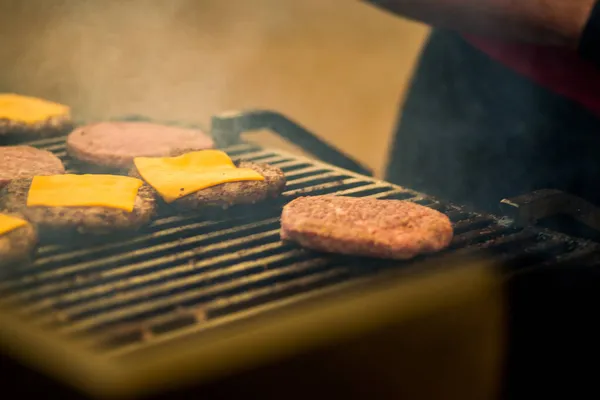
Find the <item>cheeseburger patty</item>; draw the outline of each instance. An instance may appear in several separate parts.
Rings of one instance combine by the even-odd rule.
[[[199,130],[154,124],[145,122],[102,122],[79,127],[69,134],[67,141],[67,149],[70,156],[82,163],[98,167],[113,169],[129,169],[133,164],[133,159],[137,157],[169,157],[185,148],[189,151],[209,149],[214,147],[214,143],[210,136]]]
[[[453,236],[453,230],[449,217],[437,211],[411,202],[396,200],[381,200],[364,198],[329,196],[300,197],[290,202],[284,207],[281,218],[281,239],[295,242],[306,248],[332,253],[393,259],[409,259],[423,253],[430,253],[442,250],[450,244]]]
[[[0,137],[8,137],[12,139],[32,140],[38,138],[45,138],[64,135],[75,127],[69,116],[58,116],[56,117],[50,117],[43,121],[32,123],[26,123],[5,118],[0,120]]]
[[[10,93],[2,93],[0,96],[0,138],[21,139],[31,140],[37,138],[51,137],[67,133],[73,126],[70,114],[70,108],[64,105],[33,97],[18,95]]]
[[[30,261],[36,247],[38,240],[38,238],[36,230],[32,224],[28,223],[26,225],[0,235],[0,267],[7,267],[19,265]],[[18,215],[12,215],[16,217],[23,217]]]
[[[149,223],[155,214],[157,208],[153,190],[145,184],[139,190],[132,213],[123,210],[104,207],[47,207],[41,206],[27,207],[26,203],[29,189],[31,185],[31,179],[22,179],[14,180],[0,191],[0,209],[9,212],[17,212],[23,215],[31,222],[39,227],[40,231],[73,231],[86,234],[105,234],[114,232],[135,230]]]
[[[60,159],[50,152],[32,147],[28,146],[4,146],[0,148],[0,188],[7,184],[14,179],[31,178],[42,175],[56,175],[65,173],[64,165]]]
[[[170,204],[181,210],[195,210],[207,207],[214,207],[227,208],[234,205],[251,204],[278,197],[283,191],[286,185],[286,179],[282,170],[274,166],[262,163],[257,163],[246,161],[236,162],[236,166],[240,168],[247,168],[252,169],[262,175],[266,179],[263,181],[245,181],[224,183],[204,189],[180,198]],[[143,179],[134,166],[130,172],[130,176]]]

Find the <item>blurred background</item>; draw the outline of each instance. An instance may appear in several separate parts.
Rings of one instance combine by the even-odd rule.
[[[225,110],[251,108],[268,108],[282,112],[364,163],[381,176],[387,161],[387,149],[414,65],[428,31],[425,26],[385,14],[354,0],[132,0],[128,1],[70,0],[0,0],[0,92],[12,92],[45,98],[71,105],[76,118],[92,120],[134,113],[147,115],[155,119],[190,121],[208,127],[211,115]],[[251,137],[269,145],[294,150],[271,135],[261,132]]]

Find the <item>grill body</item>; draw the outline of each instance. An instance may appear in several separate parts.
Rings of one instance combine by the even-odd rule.
[[[548,324],[547,305],[533,299],[539,281],[529,278],[574,268],[593,268],[598,262],[598,244],[534,226],[516,226],[511,219],[469,211],[413,191],[314,160],[240,143],[223,148],[234,158],[270,163],[284,170],[289,184],[281,199],[251,208],[239,208],[209,215],[178,216],[164,213],[149,228],[130,236],[80,243],[51,243],[41,247],[35,264],[18,270],[4,271],[0,283],[0,334],[6,348],[16,356],[83,391],[98,396],[132,396],[187,379],[205,382],[242,369],[253,361],[295,360],[293,368],[320,365],[328,365],[330,370],[351,362],[343,357],[368,360],[365,351],[380,355],[379,369],[391,375],[378,381],[361,374],[365,385],[375,385],[390,393],[409,395],[418,387],[427,388],[427,382],[417,382],[416,366],[424,351],[413,339],[430,335],[429,347],[437,341],[430,334],[443,330],[457,343],[448,359],[465,360],[464,370],[481,371],[485,385],[464,398],[481,398],[481,394],[497,389],[493,377],[498,375],[504,334],[502,292],[497,284],[500,278],[511,291],[511,308],[524,310],[513,318],[516,348],[526,345],[531,326]],[[456,236],[450,248],[434,257],[416,259],[406,262],[354,258],[313,253],[279,241],[279,217],[282,206],[296,196],[330,194],[413,201],[444,212],[453,220]],[[57,154],[71,168],[63,137],[29,143]],[[440,388],[448,394],[465,380],[456,378]],[[403,374],[412,385],[385,386],[381,382],[393,382]],[[474,255],[485,260],[472,263],[453,261]],[[247,378],[240,387],[256,386],[259,378]],[[469,361],[459,354],[480,352],[481,357]],[[266,370],[263,380],[273,379],[275,369]],[[359,325],[354,326],[349,312],[357,312]],[[429,316],[421,327],[414,315]],[[380,343],[379,353],[363,343]],[[353,376],[357,371],[339,371],[341,377]],[[265,335],[272,335],[272,348],[265,343]],[[362,300],[373,307],[370,312],[361,305]],[[330,365],[314,360],[338,360]],[[420,314],[411,305],[422,304]],[[313,362],[301,358],[310,352]],[[497,277],[494,265],[499,267],[502,278]],[[432,356],[427,365],[441,361]],[[338,380],[338,387],[353,386]],[[345,327],[344,332],[336,331],[336,325]]]

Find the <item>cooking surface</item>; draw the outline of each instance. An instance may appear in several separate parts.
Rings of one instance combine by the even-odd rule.
[[[534,228],[518,229],[511,226],[508,220],[464,211],[458,207],[445,205],[418,193],[309,160],[245,144],[224,149],[233,157],[269,163],[282,168],[289,181],[282,199],[270,204],[238,209],[202,216],[161,216],[149,227],[132,236],[51,244],[41,247],[34,265],[11,272],[5,271],[0,284],[0,299],[39,326],[58,331],[63,335],[80,338],[91,348],[103,353],[124,357],[167,335],[172,341],[177,335],[211,328],[235,317],[237,313],[309,293],[319,288],[381,272],[387,269],[407,267],[416,261],[403,262],[361,259],[313,253],[279,241],[279,216],[284,203],[300,195],[332,194],[408,200],[433,207],[448,214],[456,227],[452,247],[443,253],[468,252],[483,248],[506,265],[509,273],[547,266],[567,265],[572,262],[585,263],[598,248],[597,244]],[[70,166],[65,150],[64,137],[32,143],[37,147],[53,151]]]

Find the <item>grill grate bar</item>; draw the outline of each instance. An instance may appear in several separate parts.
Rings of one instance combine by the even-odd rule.
[[[180,249],[176,246],[169,249],[178,250],[164,257],[155,257],[151,254],[144,257],[138,257],[132,256],[126,259],[115,256],[116,260],[110,263],[100,260],[95,260],[72,266],[68,274],[56,274],[64,271],[58,270],[52,270],[55,274],[41,282],[38,280],[36,285],[21,286],[15,296],[7,299],[22,301],[31,301],[47,295],[59,293],[64,290],[72,290],[78,285],[87,285],[92,282],[97,283],[105,280],[123,278],[127,276],[153,270],[160,267],[165,267],[179,261],[201,256],[219,250],[227,250],[227,246],[236,248],[256,242],[261,243],[266,240],[273,239],[278,231],[274,230],[275,224],[265,226],[266,231],[251,235],[244,235],[245,231],[236,232],[238,236],[232,238],[219,240],[216,234],[212,236],[213,240],[208,241],[205,236],[196,236],[185,242],[191,245]],[[72,272],[77,266],[77,273]],[[107,264],[111,268],[105,268]]]
[[[264,163],[277,166],[280,168],[285,168],[297,165],[298,164],[305,164],[300,161],[296,160],[292,158],[283,158],[279,155],[274,154],[269,152],[262,155],[257,156],[249,157],[245,155],[241,159],[249,161]]]
[[[529,229],[503,235],[506,231],[502,227],[497,231],[499,237],[495,238],[491,238],[483,242],[473,244],[467,247],[459,249],[456,253],[461,253],[468,252],[491,249],[492,247],[495,252],[511,251],[515,248],[524,246],[525,244],[534,242],[538,234]],[[457,247],[464,247],[464,240],[462,236],[472,237],[472,233],[468,232],[454,239],[458,242]]]
[[[513,227],[496,224],[490,226],[477,231],[469,231],[455,236],[450,248],[454,250],[461,248],[477,245],[497,238],[506,235],[512,234],[519,231]]]
[[[318,288],[392,268],[404,267],[418,261],[367,260],[316,253],[279,241],[279,218],[282,206],[298,196],[331,194],[411,201],[446,213],[454,224],[455,234],[451,247],[438,255],[482,251],[491,258],[505,263],[518,271],[552,265],[558,260],[567,265],[575,260],[589,260],[591,252],[597,251],[599,246],[586,246],[559,235],[545,235],[535,228],[520,229],[494,217],[470,212],[419,193],[311,160],[247,144],[241,144],[222,149],[234,158],[276,165],[284,171],[288,184],[282,197],[267,204],[255,205],[250,214],[243,207],[209,215],[162,216],[142,231],[128,237],[86,243],[85,247],[75,245],[48,244],[39,249],[38,258],[32,266],[13,271],[5,271],[0,287],[0,302],[15,306],[17,311],[39,326],[59,333],[68,338],[81,340],[97,351],[119,357],[142,350],[150,343],[175,338],[186,333],[205,330],[231,319],[241,310],[260,310],[257,306],[276,300],[293,300]],[[40,140],[30,144],[57,153],[70,166],[63,137]]]
[[[236,158],[242,155],[244,160],[252,161],[255,160],[260,160],[261,158],[270,157],[274,154],[269,151],[258,148],[247,151],[236,155],[229,152],[227,148],[222,150],[226,152],[233,158]],[[280,156],[279,159],[283,159]]]
[[[357,178],[346,179],[342,185],[338,182],[331,182],[308,187],[301,188],[290,190],[286,190],[284,193],[285,196],[291,198],[308,194],[314,195],[319,194],[326,194],[335,193],[339,195],[357,194],[366,190],[381,189],[385,189],[390,190],[390,188],[386,188],[376,184],[366,184]]]
[[[305,183],[312,182],[317,180],[330,179],[336,179],[331,183],[343,184],[347,182],[351,182],[353,183],[357,181],[355,178],[341,176],[337,173],[333,172],[327,172],[322,174],[306,177],[299,178],[288,181],[287,188],[293,188],[301,185]]]
[[[407,194],[405,192],[395,191],[397,190],[394,190],[390,191],[383,191],[373,194],[367,197],[370,197],[378,199],[388,199],[391,197],[396,196],[403,197],[404,202],[405,201],[417,202],[421,199],[418,197],[407,197]],[[352,190],[349,190],[349,195],[353,195]],[[376,191],[377,189],[372,187],[371,191]]]
[[[89,251],[98,252],[112,251],[122,247],[137,244],[141,245],[148,241],[152,241],[159,236],[166,236],[180,232],[184,230],[197,229],[202,229],[214,225],[214,221],[201,220],[196,217],[189,218],[177,216],[172,217],[156,219],[149,227],[124,241],[114,241],[98,243],[93,248],[93,250],[77,248],[67,248],[63,245],[48,245],[44,246],[38,250],[38,259],[40,263],[46,263],[66,260],[66,259],[91,253]],[[244,224],[241,219],[235,221]]]
[[[53,152],[56,154],[56,152],[65,151],[66,151],[66,145],[64,141],[64,138],[60,138],[59,141],[54,140],[51,142],[40,141],[31,143],[29,144],[35,147],[43,148],[45,150]]]
[[[264,303],[266,298],[272,299],[274,294],[280,295],[283,291],[290,295],[290,291],[298,292],[298,289],[304,289],[309,286],[314,289],[325,284],[330,284],[333,280],[337,281],[350,275],[348,269],[344,267],[338,267],[329,269],[323,272],[301,277],[291,281],[278,283],[274,285],[248,291],[229,297],[217,300],[207,305],[204,311],[209,318],[213,318],[221,316],[247,308],[252,305],[258,305]]]
[[[169,293],[199,283],[206,282],[210,282],[220,278],[222,279],[231,278],[232,274],[253,272],[246,263],[240,267],[238,263],[234,266],[200,273],[191,277],[185,276],[181,278],[174,277],[173,279],[164,282],[164,278],[170,275],[167,270],[162,272],[159,279],[150,277],[145,282],[150,281],[158,282],[150,287],[135,288],[130,291],[124,291],[128,287],[132,287],[139,286],[139,282],[127,283],[122,287],[118,288],[119,293],[108,299],[101,299],[97,302],[78,304],[78,297],[86,293],[72,293],[63,297],[59,297],[53,307],[68,315],[67,320],[79,319],[81,315],[95,315],[99,308],[120,308],[121,312],[126,309],[128,303],[137,300],[160,295],[160,293]],[[298,256],[305,254],[296,250],[292,250],[282,254],[273,256],[265,260],[271,260],[280,261],[285,258]],[[200,265],[195,267],[215,266],[215,260],[207,259]],[[75,303],[75,306],[70,306],[68,302]],[[260,270],[260,261],[257,266]],[[471,226],[474,222],[478,221],[471,221]]]
[[[58,332],[70,335],[107,327],[112,325],[139,319],[160,313],[169,312],[181,306],[186,307],[195,304],[201,304],[222,296],[226,296],[256,287],[266,286],[276,279],[281,281],[301,275],[307,275],[314,271],[320,272],[328,263],[327,258],[312,258],[304,262],[295,262],[285,266],[271,270],[265,269],[265,264],[282,262],[289,263],[296,257],[304,254],[301,252],[291,252],[286,254],[270,256],[257,261],[236,264],[229,269],[228,273],[254,271],[259,273],[244,276],[208,286],[194,287],[180,293],[168,293],[166,297],[146,298],[132,304],[110,309],[100,314],[92,314],[74,315],[70,314],[68,309],[61,311],[61,315],[69,321],[68,325],[57,328]]]
[[[82,271],[87,271],[103,264],[122,263],[127,260],[123,259],[123,254],[119,253],[103,257],[95,257],[90,261],[75,264],[65,268],[61,268],[30,275],[19,281],[11,281],[0,283],[0,288],[4,291],[17,286],[21,287],[31,285],[39,286],[40,281],[54,279],[68,275],[72,275]],[[54,265],[86,255],[89,258],[97,252],[90,253],[90,251],[75,250],[74,252],[58,254],[54,256],[42,257],[34,264],[33,268],[38,270],[42,266]],[[163,243],[152,246],[147,245],[142,250],[138,250],[128,256],[140,257],[152,253],[163,252],[168,249],[181,246],[198,240],[192,237],[176,242]],[[111,249],[127,250],[135,243],[143,242],[145,238],[154,242],[158,238],[155,233],[145,236],[139,237],[123,243],[115,243],[103,246],[98,249],[98,253]],[[223,236],[243,230],[253,229],[264,224],[275,222],[278,218],[273,218],[256,224],[239,225],[231,229],[205,235],[203,239],[209,239],[215,236]],[[182,226],[161,231],[159,237],[163,237],[167,240],[172,239],[167,235],[178,234],[198,228],[207,228],[212,226],[204,221],[193,225]],[[371,185],[363,188],[355,188],[339,194],[356,194],[368,189],[382,190],[378,185]],[[377,193],[375,197],[389,195],[389,190],[384,193]],[[65,282],[62,287],[70,287],[72,282]],[[23,292],[19,294],[26,297],[31,294]],[[120,271],[118,268],[112,271]]]
[[[144,297],[150,295],[148,285],[153,283],[152,290],[173,289],[181,282],[192,282],[187,278],[192,274],[201,273],[226,266],[243,260],[249,257],[264,256],[268,254],[281,252],[290,249],[278,242],[247,249],[242,252],[235,252],[208,258],[204,258],[197,262],[195,257],[207,255],[218,250],[224,250],[235,245],[230,242],[226,242],[207,247],[201,253],[190,251],[180,257],[180,261],[185,261],[167,269],[156,271],[152,269],[148,271],[147,265],[135,270],[136,276],[127,278],[126,275],[132,274],[130,267],[125,271],[119,271],[111,270],[110,281],[104,275],[94,282],[101,282],[93,286],[71,287],[60,287],[48,288],[46,295],[53,288],[57,293],[61,290],[70,289],[68,292],[56,295],[51,305],[41,302],[35,303],[25,311],[36,312],[46,309],[50,306],[59,309],[65,308],[73,304],[77,305],[87,301],[101,300],[103,305],[109,305],[114,301],[126,301],[131,295],[121,295],[117,298],[103,298],[108,294],[113,294],[117,291],[123,293],[138,288],[145,293]],[[279,234],[278,230],[259,235],[258,239],[271,239]],[[174,280],[164,281],[169,278]],[[114,278],[123,278],[118,280]]]
[[[556,255],[555,257],[533,265],[525,265],[520,268],[513,270],[511,269],[506,271],[505,279],[507,280],[524,273],[529,273],[533,271],[551,268],[562,268],[569,267],[573,268],[597,265],[600,261],[600,245],[593,243],[595,244],[573,249],[572,251],[565,253]]]
[[[50,138],[46,138],[27,142],[26,144],[35,147],[41,148],[50,151],[60,151],[66,149],[66,141],[67,135],[63,135]],[[266,152],[268,151],[258,146],[246,143],[241,143],[239,144],[235,144],[224,148],[224,151],[233,156],[236,156],[242,154],[250,154],[258,152]]]
[[[341,282],[349,277],[347,269],[342,267],[333,267],[325,271],[275,285],[248,291],[242,294],[214,301],[212,305],[206,305],[202,304],[188,309],[183,308],[171,314],[147,320],[142,324],[134,323],[121,329],[112,329],[108,331],[92,334],[89,339],[84,342],[88,347],[102,349],[108,358],[118,358],[144,348],[145,344],[143,340],[149,337],[156,339],[167,336],[173,339],[174,327],[178,328],[180,336],[192,332],[213,328],[215,319],[248,308],[261,305],[270,301],[301,294],[313,290]]]
[[[493,218],[484,216],[477,216],[477,217],[457,222],[454,225],[454,230],[455,234],[458,234],[469,231],[472,231],[486,227],[488,227],[496,222]]]
[[[296,170],[298,170],[306,168],[313,166],[314,167],[315,166],[311,164],[306,162],[300,161],[296,161],[298,162],[287,164],[289,165],[278,165],[286,175],[287,176],[292,172]],[[330,172],[332,170],[326,169],[326,172]]]
[[[341,280],[349,275],[356,276],[356,270],[350,271],[346,268],[333,269],[340,272],[333,274],[331,281],[323,282],[321,278],[305,277],[278,285],[265,287],[221,299],[211,303],[206,303],[201,305],[200,319],[195,322],[203,322],[207,318],[211,319],[266,302],[270,299],[269,294],[276,297],[278,288],[285,290],[289,288],[301,288],[304,281],[326,284]],[[523,247],[520,263],[525,263],[533,257],[545,255],[546,258],[552,258],[555,254],[564,250],[565,242],[559,239],[547,241],[542,241],[538,234],[529,231],[523,231],[516,234],[485,244],[490,247],[498,248],[511,244],[516,244]],[[497,261],[513,261],[519,258],[518,253],[508,251],[496,257]],[[120,350],[114,353],[121,356],[129,351],[133,351],[143,344],[138,343]],[[529,239],[537,238],[537,242],[529,240],[529,245],[524,245],[519,240],[525,238]],[[201,325],[193,329],[202,329]],[[196,310],[195,315],[199,314]]]
[[[537,242],[531,246],[524,247],[522,251],[517,251],[507,252],[498,257],[497,260],[500,264],[510,264],[510,269],[516,271],[522,268],[527,268],[544,262],[550,260],[555,261],[557,255],[561,253],[566,253],[570,251],[568,244],[559,238],[553,238],[549,240]]]
[[[311,166],[312,167],[300,168],[302,169],[297,169],[290,171],[285,174],[288,181],[289,183],[290,179],[288,178],[297,178],[295,177],[302,178],[311,175],[318,175],[329,172],[331,172],[327,170],[322,168]]]
[[[161,230],[143,233],[126,241],[120,242],[110,242],[93,248],[94,253],[103,253],[109,251],[114,251],[136,245],[146,245],[150,242],[160,239],[167,239],[172,236],[183,233],[185,231],[199,231],[210,227],[215,224],[210,221],[202,221],[198,222],[183,219],[179,219],[180,227],[166,227]],[[59,262],[63,262],[76,257],[90,254],[90,250],[76,249],[68,252],[64,252],[64,247],[58,245],[41,253],[37,264],[54,264]]]
[[[104,272],[105,276],[115,272],[116,265],[124,265],[124,268],[129,271],[135,271],[138,264],[126,264],[133,258],[151,258],[144,263],[153,264],[159,264],[163,261],[155,256],[159,253],[163,253],[168,250],[173,250],[185,246],[198,245],[218,239],[223,243],[228,235],[242,235],[240,241],[244,241],[248,231],[259,229],[272,229],[279,219],[272,217],[271,219],[205,234],[191,236],[174,241],[170,240],[150,247],[145,247],[133,252],[113,254],[103,257],[95,257],[90,260],[62,267],[55,268],[43,271],[38,274],[29,274],[28,279],[16,281],[8,281],[2,282],[2,287],[3,291],[16,285],[30,284],[37,285],[39,290],[40,281],[69,277],[74,277],[77,273],[88,272],[95,267],[101,267],[108,264],[111,268]],[[20,292],[21,296],[26,292]]]

